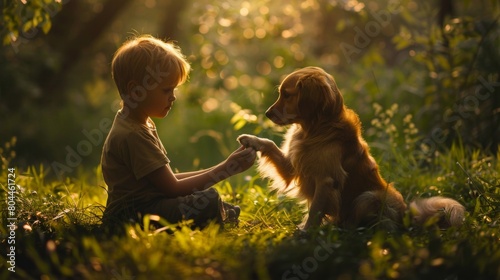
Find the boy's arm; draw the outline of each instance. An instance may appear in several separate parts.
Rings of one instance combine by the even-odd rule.
[[[146,178],[155,186],[168,196],[175,197],[189,195],[196,191],[204,190],[229,177],[245,170],[252,166],[256,156],[254,149],[247,149],[241,147],[234,152],[223,162],[209,169],[187,173],[192,173],[190,177],[179,176],[183,178],[177,178],[171,169],[169,165],[163,166],[147,175]]]
[[[212,168],[206,169],[195,171],[186,172],[178,173],[174,173],[175,177],[178,179],[182,179],[190,177],[201,174],[202,173],[212,170],[215,167],[210,167]]]
[[[172,171],[169,165],[165,165],[147,175],[146,178],[156,187],[168,196],[173,197],[183,196],[191,194],[196,191],[203,190],[210,187],[218,182],[216,179],[224,180],[231,175],[211,178],[211,171],[205,172],[200,172],[200,173],[186,178],[178,179]],[[212,170],[216,172],[212,174],[217,174],[215,166]]]

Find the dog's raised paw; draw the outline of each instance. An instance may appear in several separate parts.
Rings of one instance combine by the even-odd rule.
[[[240,144],[247,148],[252,148],[256,151],[264,152],[263,151],[264,148],[265,150],[267,143],[272,141],[271,140],[260,138],[256,136],[247,134],[241,134],[237,139]]]
[[[238,142],[246,148],[251,147],[252,138],[255,138],[255,136],[246,134],[241,134],[237,139]]]

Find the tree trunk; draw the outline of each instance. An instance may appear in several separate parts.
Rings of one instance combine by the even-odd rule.
[[[178,24],[183,13],[188,6],[190,0],[171,0],[166,3],[164,10],[165,15],[160,23],[159,33],[162,39],[173,40],[178,41],[180,36],[178,30],[179,32],[179,26]]]
[[[83,53],[91,48],[100,37],[107,27],[111,25],[114,20],[132,0],[109,0],[104,2],[102,10],[84,23],[75,20],[83,7],[81,2],[77,1],[71,1],[64,5],[60,14],[56,15],[53,20],[53,28],[48,39],[50,44],[59,55],[59,67],[54,73],[41,73],[40,80],[40,84],[42,91],[52,98],[50,100],[64,100],[64,96],[56,96],[64,90],[62,90],[73,66],[81,59]]]

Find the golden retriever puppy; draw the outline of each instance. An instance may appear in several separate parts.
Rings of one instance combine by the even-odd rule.
[[[270,140],[250,135],[241,135],[237,140],[243,145],[261,152],[259,163],[259,172],[264,176],[273,179],[273,187],[283,191],[292,189],[298,197],[305,199],[310,210],[301,227],[306,229],[326,222],[349,228],[379,224],[392,229],[401,225],[407,206],[401,194],[389,183],[384,180],[379,173],[378,165],[370,154],[369,147],[361,134],[361,123],[357,114],[344,105],[343,98],[332,76],[319,67],[306,67],[290,74],[284,79],[279,87],[279,98],[266,112],[266,116],[278,125],[291,125],[285,136],[281,149]],[[418,224],[424,223],[428,218],[439,215],[443,226],[461,225],[464,215],[464,207],[455,200],[442,197],[435,197],[428,199],[420,199],[410,204],[414,221]]]

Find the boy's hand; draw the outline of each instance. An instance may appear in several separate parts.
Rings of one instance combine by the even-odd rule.
[[[244,171],[251,167],[253,165],[256,158],[256,151],[252,148],[246,148],[243,146],[241,146],[236,150],[225,160],[226,170],[230,171],[231,175],[234,175]]]

